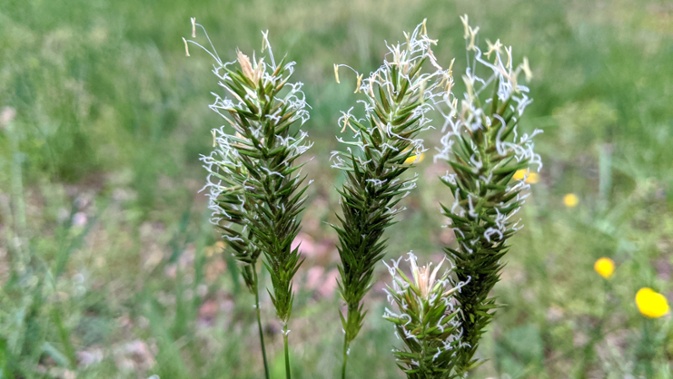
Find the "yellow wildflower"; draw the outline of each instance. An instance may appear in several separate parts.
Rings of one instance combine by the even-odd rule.
[[[567,193],[563,198],[563,202],[565,206],[569,208],[573,208],[577,206],[579,204],[579,200],[578,196],[573,193]]]
[[[535,184],[539,182],[540,178],[539,179],[539,174],[535,172],[530,172],[530,170],[526,169],[518,169],[513,176],[513,179],[518,180],[524,180],[525,177],[525,182],[529,184]]]
[[[611,259],[606,257],[602,257],[597,260],[594,265],[594,269],[602,278],[609,279],[613,275],[615,268],[615,262]]]
[[[640,289],[635,296],[635,302],[641,314],[649,318],[659,318],[669,313],[670,309],[666,298],[661,294],[649,288],[645,287]]]
[[[412,155],[405,159],[404,164],[406,165],[417,164],[423,161],[425,156],[425,153],[421,152],[420,154]]]

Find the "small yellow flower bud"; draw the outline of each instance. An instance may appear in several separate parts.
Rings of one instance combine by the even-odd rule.
[[[640,289],[635,296],[635,301],[639,311],[643,315],[649,318],[659,318],[669,313],[670,309],[666,298],[661,294],[649,288],[645,287]]]
[[[602,257],[597,260],[594,265],[594,269],[602,278],[609,279],[613,275],[615,268],[615,262],[611,259],[606,257]]]

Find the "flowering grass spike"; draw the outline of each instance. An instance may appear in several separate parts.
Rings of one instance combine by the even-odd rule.
[[[481,362],[474,357],[480,338],[498,306],[494,297],[488,296],[504,266],[502,259],[508,249],[508,239],[521,227],[513,220],[527,196],[528,182],[513,179],[519,170],[527,170],[532,165],[541,166],[540,157],[534,152],[532,139],[538,131],[531,134],[518,133],[518,122],[531,100],[527,95],[528,89],[519,82],[519,75],[531,76],[527,60],[514,67],[511,47],[503,46],[499,40],[493,43],[488,41],[488,49],[485,53],[476,45],[478,28],[471,28],[465,15],[463,20],[468,54],[471,60],[463,77],[466,90],[461,98],[454,97],[449,91],[445,96],[445,107],[440,108],[445,119],[442,147],[436,157],[447,161],[453,171],[442,177],[442,182],[449,188],[454,199],[453,204],[442,206],[444,215],[449,218],[459,246],[445,248],[446,253],[455,266],[454,286],[461,286],[455,296],[461,310],[458,314],[462,342],[457,352],[457,372],[463,375]]]
[[[452,287],[449,279],[450,271],[446,270],[438,276],[442,263],[432,270],[430,265],[418,267],[417,257],[410,253],[407,261],[411,269],[411,279],[399,268],[400,259],[387,266],[392,277],[392,285],[387,287],[388,302],[393,305],[393,309],[386,308],[384,318],[394,324],[397,336],[404,342],[406,348],[394,350],[398,365],[410,379],[433,378],[457,378],[453,369],[456,362],[456,351],[460,344],[460,326],[457,317],[459,311],[454,306],[453,295],[459,288]]]
[[[385,254],[386,244],[383,238],[384,229],[393,223],[393,218],[400,210],[396,205],[415,185],[415,178],[402,177],[411,166],[410,157],[420,155],[425,149],[416,134],[428,127],[427,113],[438,98],[437,91],[442,80],[448,77],[448,73],[437,66],[431,47],[436,42],[428,38],[424,22],[406,37],[405,43],[388,46],[389,52],[382,66],[365,78],[359,74],[356,91],[364,97],[358,101],[364,108],[364,118],[358,119],[348,111],[339,120],[342,130],[353,131],[352,139],[338,138],[347,149],[332,154],[333,167],[346,172],[346,183],[339,189],[341,206],[340,224],[334,226],[339,236],[340,274],[339,287],[341,295],[346,304],[345,313],[340,313],[344,335],[342,378],[346,375],[346,365],[350,344],[359,333],[366,313],[362,301],[370,286],[375,265]],[[427,62],[434,68],[428,74],[422,69]],[[338,64],[335,68],[338,80]]]
[[[300,128],[309,118],[301,83],[290,82],[295,62],[276,62],[267,38],[267,34],[263,32],[263,48],[267,55],[257,60],[237,51],[237,60],[223,63],[211,43],[212,52],[193,41],[187,41],[203,48],[216,60],[213,70],[223,91],[222,95],[214,93],[215,101],[209,107],[225,120],[225,125],[212,130],[214,148],[212,153],[201,158],[208,173],[207,188],[209,193],[212,222],[219,227],[225,240],[242,266],[242,274],[248,288],[255,294],[259,329],[263,352],[265,357],[263,337],[259,314],[257,262],[260,255],[264,256],[264,265],[270,274],[273,290],[269,292],[278,317],[282,321],[285,350],[286,377],[291,377],[287,342],[288,324],[293,304],[292,279],[302,261],[297,248],[292,248],[292,242],[298,234],[306,187],[297,160],[310,147],[306,142],[307,134]],[[196,27],[203,28],[192,20],[194,31]],[[266,376],[268,371],[265,358]]]

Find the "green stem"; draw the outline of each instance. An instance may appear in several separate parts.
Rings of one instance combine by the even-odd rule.
[[[26,249],[27,244],[23,243],[27,237],[27,230],[26,213],[23,180],[22,163],[20,145],[20,139],[11,120],[6,129],[10,145],[10,150],[12,154],[11,171],[11,192],[9,204],[6,215],[10,223],[14,220],[15,231],[13,237],[11,226],[7,231],[7,241],[12,241],[16,240],[17,242],[9,244],[14,252],[9,254],[11,271],[11,275],[21,276],[26,272],[26,268],[30,261],[30,257]]]
[[[645,319],[643,323],[642,336],[642,340],[639,355],[640,355],[639,360],[644,364],[645,378],[653,378],[654,372],[652,362],[655,359],[653,349],[654,341],[652,337],[651,322],[653,320]]]
[[[605,279],[603,281],[603,295],[604,297],[602,310],[597,325],[591,329],[590,335],[591,337],[583,349],[582,359],[579,370],[577,372],[578,377],[584,378],[595,357],[595,345],[601,340],[604,335],[603,331],[605,326],[607,317],[610,313],[610,301],[609,297],[611,286],[609,280]]]
[[[286,375],[286,379],[291,379],[291,374],[290,361],[289,352],[288,335],[289,333],[287,327],[287,323],[285,323],[283,327],[283,337],[284,349],[285,363]]]
[[[346,379],[347,362],[349,350],[349,343],[347,333],[344,333],[343,355],[342,364],[342,373],[341,377],[342,379]]]
[[[265,374],[265,378],[268,379],[270,378],[266,352],[264,338],[263,330],[261,320],[261,315],[259,299],[258,281],[257,272],[253,269],[254,286],[255,304],[257,322],[260,342],[262,353]]]

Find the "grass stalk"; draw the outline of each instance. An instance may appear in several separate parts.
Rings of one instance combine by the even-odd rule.
[[[7,129],[7,134],[10,144],[11,158],[11,196],[13,207],[10,203],[7,215],[9,220],[13,221],[15,232],[14,236],[10,237],[11,228],[8,229],[8,242],[13,241],[10,245],[14,253],[10,255],[11,272],[13,276],[19,276],[23,274],[30,259],[27,255],[24,240],[27,234],[26,210],[24,194],[23,177],[23,171],[21,155],[19,144],[20,142],[13,123],[9,122]]]
[[[586,377],[587,372],[596,356],[596,345],[604,336],[604,331],[608,315],[610,314],[610,300],[609,296],[611,289],[611,283],[607,280],[603,280],[603,305],[597,325],[591,328],[590,339],[587,343],[582,351],[582,355],[579,369],[577,372],[577,377],[582,378]]]
[[[259,298],[259,291],[257,270],[253,270],[254,286],[255,306],[257,323],[260,343],[263,361],[264,366],[265,378],[268,379],[270,378],[269,373],[269,368],[266,351],[264,337],[263,329],[261,321],[261,314]]]
[[[288,337],[289,331],[287,327],[287,323],[286,322],[283,326],[283,337],[284,353],[285,367],[286,375],[286,379],[291,379],[292,375],[291,374],[291,368],[290,363],[289,348]]]
[[[346,379],[347,365],[350,346],[346,333],[344,333],[344,339],[342,357],[342,362],[341,377],[342,379]]]
[[[654,378],[654,370],[652,362],[654,361],[656,354],[654,350],[655,342],[653,337],[652,324],[652,320],[644,319],[642,325],[642,336],[640,345],[637,352],[637,359],[642,365],[638,371],[642,371],[645,378]]]

